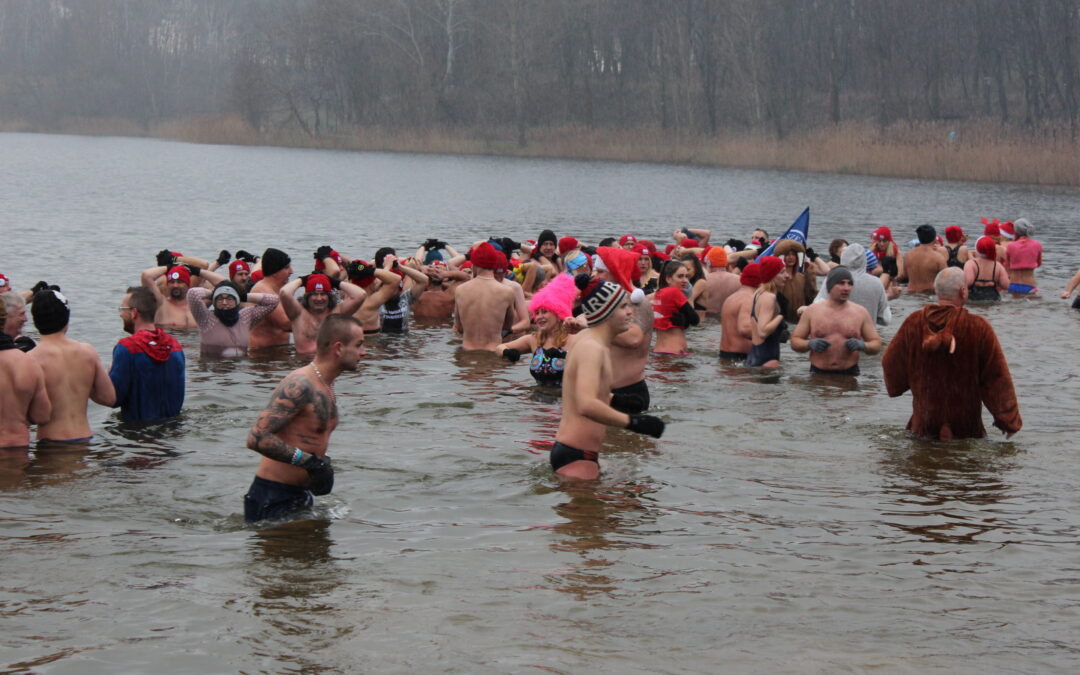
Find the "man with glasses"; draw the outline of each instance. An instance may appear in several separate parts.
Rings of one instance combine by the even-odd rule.
[[[158,420],[178,415],[183,403],[185,391],[185,357],[182,347],[174,338],[153,323],[158,304],[154,293],[147,287],[129,287],[118,310],[125,330],[132,335],[120,340],[113,351],[113,360],[109,375],[114,385],[116,397],[114,407],[120,407],[122,420],[130,422]]]

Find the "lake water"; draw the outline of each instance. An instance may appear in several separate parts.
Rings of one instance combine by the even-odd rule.
[[[762,226],[777,235],[809,204],[811,244],[822,252],[835,235],[864,243],[876,225],[888,224],[900,240],[924,222],[981,232],[980,217],[1030,218],[1046,248],[1041,297],[974,309],[993,322],[1013,371],[1026,427],[1015,437],[932,444],[904,434],[912,401],[885,396],[878,357],[865,357],[857,387],[811,380],[806,357],[784,348],[780,374],[766,377],[716,363],[717,322],[690,331],[691,356],[654,358],[647,369],[655,410],[669,425],[661,441],[611,430],[600,485],[567,490],[554,482],[544,451],[558,423],[559,402],[534,391],[526,367],[463,352],[447,324],[419,325],[407,337],[381,336],[359,369],[336,383],[342,420],[331,441],[338,486],[318,503],[316,518],[265,529],[244,526],[241,502],[258,460],[245,446],[246,433],[281,375],[305,363],[290,353],[237,362],[201,361],[196,333],[177,333],[188,356],[188,394],[181,418],[142,430],[121,426],[112,411],[90,404],[97,439],[88,452],[10,452],[0,459],[0,606],[3,672],[613,672],[1064,672],[1080,668],[1080,445],[1075,442],[1080,315],[1056,296],[1074,271],[1080,190],[668,166],[206,146],[137,139],[0,134],[0,268],[22,289],[42,278],[61,285],[73,304],[70,336],[93,343],[107,363],[122,329],[114,307],[162,247],[213,259],[219,249],[287,249],[299,273],[321,243],[365,259],[384,244],[409,250],[433,234],[461,248],[487,234],[533,239],[544,227],[591,242],[629,232],[663,242],[676,227],[711,227],[720,241]],[[895,324],[881,331],[886,340],[921,301],[906,297],[894,302]]]

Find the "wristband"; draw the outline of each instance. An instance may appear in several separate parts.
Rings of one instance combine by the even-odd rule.
[[[293,456],[290,462],[293,465],[297,465],[301,463],[304,453],[298,448],[293,448]]]

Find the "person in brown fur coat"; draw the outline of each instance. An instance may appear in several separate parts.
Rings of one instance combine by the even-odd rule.
[[[983,318],[969,313],[963,306],[968,294],[962,269],[946,268],[936,275],[934,286],[939,304],[930,304],[907,318],[889,345],[882,360],[886,389],[890,397],[897,397],[910,389],[913,397],[913,413],[906,428],[916,435],[937,439],[980,438],[986,435],[981,416],[981,408],[984,404],[993,416],[995,425],[1009,438],[1021,429],[1022,422],[1011,376],[1005,357],[991,325]]]

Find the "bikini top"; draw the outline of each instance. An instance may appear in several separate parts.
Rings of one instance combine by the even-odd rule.
[[[531,374],[539,385],[561,386],[566,359],[566,350],[559,348],[548,348],[538,347],[533,354],[529,369]]]

